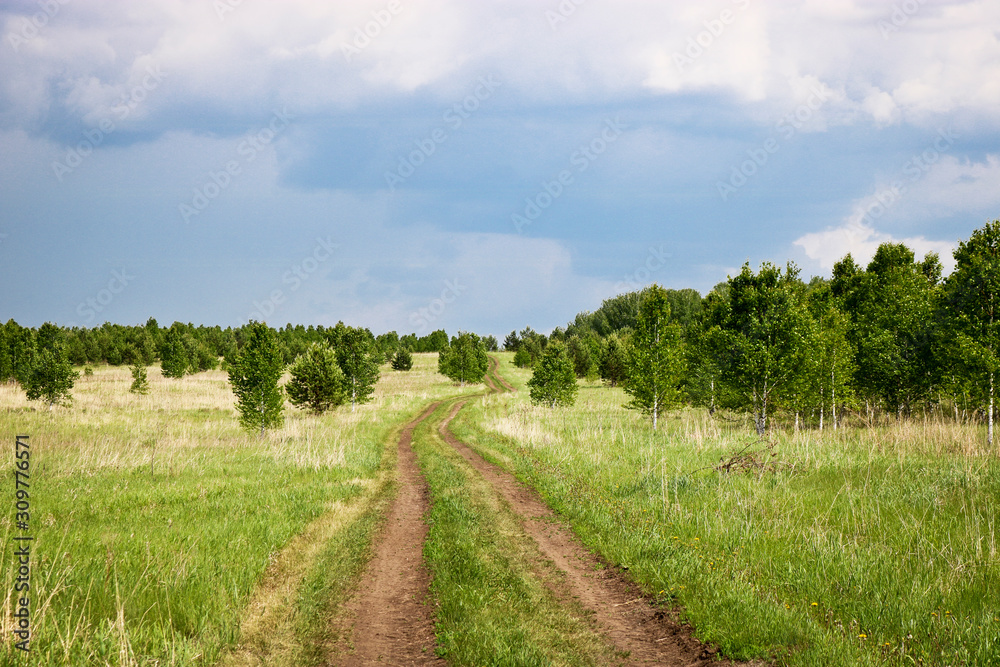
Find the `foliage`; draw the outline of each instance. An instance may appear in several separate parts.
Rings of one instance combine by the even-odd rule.
[[[374,338],[368,329],[345,327],[336,349],[336,358],[345,379],[345,389],[351,400],[352,412],[358,404],[363,404],[370,401],[380,374],[379,365],[381,353],[375,345]]]
[[[534,370],[532,377],[527,383],[530,390],[530,397],[533,404],[547,404],[551,409],[557,405],[564,406],[572,406],[575,402],[578,389],[576,374],[572,363],[567,354],[566,347],[560,342],[554,342],[549,344]]]
[[[532,358],[530,353],[525,347],[519,347],[516,352],[512,361],[513,364],[520,368],[527,368],[532,366]]]
[[[182,378],[188,371],[191,363],[184,337],[183,326],[175,322],[165,335],[163,345],[160,351],[161,366],[163,377],[176,378]]]
[[[626,377],[627,355],[627,344],[616,334],[611,334],[607,338],[603,347],[598,365],[599,375],[609,386],[614,387],[622,383]]]
[[[499,347],[497,339],[492,335],[488,335],[482,339],[488,353],[489,352],[495,352],[499,351]]]
[[[412,354],[407,349],[402,348],[398,349],[391,362],[391,366],[394,370],[401,371],[407,371],[411,370],[413,363]]]
[[[243,346],[229,367],[229,381],[236,396],[241,426],[251,432],[256,431],[263,436],[264,429],[281,426],[284,420],[283,411],[283,392],[278,383],[284,371],[284,365],[275,332],[264,323],[252,321],[246,326]]]
[[[290,368],[290,379],[285,386],[290,402],[297,407],[309,410],[315,414],[320,414],[345,402],[346,398],[344,374],[338,365],[335,352],[326,344],[317,342],[310,345],[304,353],[297,357]]]
[[[438,367],[439,372],[463,386],[466,382],[473,383],[481,383],[487,371],[489,362],[485,345],[477,334],[466,332],[459,332],[458,336],[452,338],[450,346],[439,354]]]
[[[855,348],[855,383],[862,397],[900,415],[929,394],[933,387],[932,324],[936,296],[934,277],[938,272],[936,256],[930,255],[921,263],[915,262],[913,252],[902,244],[882,243],[865,271],[858,269],[848,257],[843,260],[844,265],[836,269],[831,288],[841,295],[844,311],[852,318],[848,339]]]
[[[730,388],[737,407],[751,410],[758,435],[766,432],[769,411],[792,396],[803,371],[810,341],[811,320],[801,298],[802,286],[797,277],[798,271],[790,264],[784,274],[778,267],[765,262],[757,275],[745,263],[740,274],[730,279],[728,299],[714,300],[709,315],[711,328],[707,333],[712,354],[717,358],[721,380]]]
[[[578,335],[574,335],[568,338],[567,345],[567,353],[573,365],[576,376],[582,378],[593,376],[596,369],[595,355],[592,353],[590,341]]]
[[[62,330],[50,323],[44,323],[38,332],[38,348],[32,360],[30,370],[22,385],[29,400],[44,400],[50,407],[55,404],[71,402],[71,391],[78,376],[67,357],[63,342]]]
[[[680,385],[683,371],[683,355],[681,339],[681,326],[670,321],[670,310],[666,290],[655,284],[644,290],[634,330],[631,335],[626,356],[626,370],[623,388],[632,398],[627,407],[638,410],[651,416],[654,431],[657,427],[658,417],[667,410],[679,404],[681,399]]]
[[[130,367],[132,379],[129,391],[136,394],[145,395],[149,393],[149,386],[146,367],[137,361]]]
[[[987,443],[992,446],[996,376],[1000,371],[1000,221],[993,221],[975,232],[954,251],[956,267],[944,286],[945,317],[954,336],[957,360],[972,389],[973,395],[983,404],[987,404]]]

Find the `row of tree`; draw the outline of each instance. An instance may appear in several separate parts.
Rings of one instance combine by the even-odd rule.
[[[145,324],[132,326],[108,323],[96,328],[60,328],[59,339],[67,360],[75,366],[106,363],[110,365],[149,366],[160,361],[165,376],[178,378],[188,374],[217,368],[224,360],[231,361],[245,342],[248,327],[196,326],[175,321],[170,327],[160,327],[155,319],[151,318]],[[35,352],[45,346],[37,330],[21,326],[12,319],[0,326],[0,382],[26,380]],[[290,325],[275,330],[279,354],[286,365],[290,364],[312,345],[319,343],[336,347],[348,328],[341,321],[335,327]],[[445,330],[437,330],[421,338],[411,333],[400,337],[394,330],[371,338],[381,355],[381,363],[391,361],[399,350],[411,352],[440,352],[449,346],[449,339]],[[497,339],[490,336],[483,339],[487,349],[497,350]]]
[[[747,265],[703,298],[692,290],[666,290],[657,286],[609,299],[595,313],[581,313],[565,328],[558,328],[547,337],[528,328],[505,337],[504,349],[515,351],[515,364],[538,368],[548,348],[557,344],[578,377],[601,377],[610,385],[622,384],[633,397],[632,405],[650,413],[654,422],[666,410],[685,401],[714,410],[720,406],[750,412],[758,432],[763,433],[775,412],[787,414],[797,425],[808,418],[821,429],[829,422],[835,429],[844,410],[853,410],[869,421],[882,412],[902,417],[918,410],[943,410],[960,420],[980,417],[988,423],[987,438],[992,445],[996,374],[1000,369],[1000,323],[996,311],[1000,290],[1000,222],[995,221],[976,231],[954,251],[956,269],[945,279],[938,256],[930,253],[919,262],[904,244],[884,243],[864,268],[849,255],[836,264],[831,280],[816,278],[805,284],[792,263],[783,268],[765,262],[756,273]]]

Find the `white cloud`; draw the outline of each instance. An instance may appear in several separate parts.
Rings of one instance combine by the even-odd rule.
[[[92,0],[74,0],[16,52],[7,46],[0,53],[0,65],[6,73],[0,91],[8,107],[2,117],[8,126],[40,121],[64,99],[80,118],[92,120],[129,89],[150,63],[168,72],[171,93],[151,103],[150,109],[198,106],[238,113],[264,96],[304,111],[333,111],[425,90],[450,99],[479,74],[495,73],[523,100],[611,100],[711,90],[763,105],[771,119],[794,108],[802,80],[813,80],[841,94],[822,112],[838,123],[869,119],[880,125],[901,121],[928,123],[941,114],[963,112],[991,122],[1000,103],[1000,46],[993,29],[1000,21],[1000,5],[990,0],[921,3],[920,10],[883,38],[878,22],[892,19],[892,8],[882,3],[803,0],[792,2],[735,0],[683,6],[639,0],[581,5],[561,23],[551,24],[545,13],[557,10],[559,3],[441,0],[408,0],[388,19],[384,0],[344,3],[298,0],[282,3],[241,3],[221,20],[211,4],[195,0],[159,0],[128,9]],[[5,41],[17,33],[25,17],[1,11]],[[367,27],[371,35],[349,62],[343,51]]]
[[[946,272],[950,272],[954,265],[952,253],[957,244],[952,242],[931,240],[921,236],[902,238],[895,238],[864,224],[853,222],[848,222],[839,227],[805,235],[794,241],[794,244],[801,247],[809,258],[816,261],[825,269],[832,269],[835,263],[850,253],[858,264],[865,265],[870,261],[881,244],[887,242],[902,243],[910,248],[918,259],[930,252],[938,253]]]

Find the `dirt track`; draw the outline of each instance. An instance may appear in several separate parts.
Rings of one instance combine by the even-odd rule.
[[[560,593],[564,599],[575,599],[593,613],[596,626],[618,650],[628,655],[625,665],[724,665],[733,663],[712,661],[714,651],[691,636],[689,629],[679,624],[669,615],[651,605],[632,584],[617,572],[602,565],[557,518],[533,490],[520,483],[509,473],[487,462],[450,432],[447,426],[462,407],[464,402],[456,404],[448,416],[438,427],[442,437],[499,492],[514,512],[522,518],[524,529],[537,543],[542,556],[551,561],[565,574],[568,589]]]
[[[444,661],[436,657],[432,609],[428,597],[430,575],[424,566],[422,552],[428,529],[424,518],[429,506],[428,489],[419,469],[411,444],[414,429],[441,404],[433,403],[419,416],[404,427],[397,445],[398,458],[399,490],[390,510],[385,529],[377,542],[376,552],[360,582],[358,593],[348,606],[348,613],[354,617],[353,651],[333,663],[350,667],[365,665],[445,665]]]
[[[555,592],[563,601],[575,600],[592,613],[595,626],[626,658],[623,665],[725,665],[734,663],[712,661],[714,651],[692,637],[688,628],[677,623],[672,615],[652,606],[621,573],[598,562],[531,489],[518,482],[511,474],[489,463],[451,433],[447,427],[466,401],[457,402],[438,428],[442,438],[488,481],[521,519],[524,530],[539,545],[539,561],[551,561],[566,577],[566,589]],[[333,665],[445,665],[445,661],[436,657],[432,607],[428,593],[430,576],[423,564],[422,551],[428,530],[425,518],[429,508],[429,494],[411,445],[414,429],[442,404],[438,401],[405,426],[398,441],[399,492],[391,508],[383,534],[377,540],[375,555],[360,582],[358,595],[348,604],[348,618],[354,618],[351,647],[342,646],[342,654]],[[497,360],[490,357],[492,374],[509,391],[514,390],[497,371]],[[487,374],[487,385],[494,391],[500,391]]]

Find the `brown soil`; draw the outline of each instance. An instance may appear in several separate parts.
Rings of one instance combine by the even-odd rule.
[[[375,554],[361,580],[357,595],[347,606],[348,614],[354,617],[353,638],[353,652],[346,652],[333,663],[350,667],[365,665],[441,665],[447,664],[435,655],[435,640],[432,611],[428,594],[430,576],[423,563],[422,552],[428,529],[424,518],[429,508],[429,493],[411,446],[412,434],[417,425],[431,414],[441,403],[434,403],[419,416],[405,426],[398,441],[398,463],[399,489],[388,516],[384,532],[377,541]]]
[[[513,386],[508,383],[499,372],[499,360],[495,357],[491,356],[489,357],[491,369],[496,379],[502,386],[504,391],[510,392],[514,391]],[[492,382],[489,386],[493,387]]]
[[[595,625],[626,658],[624,665],[730,665],[734,663],[713,661],[716,650],[693,637],[690,628],[677,622],[677,613],[654,606],[622,572],[607,566],[583,547],[577,538],[556,516],[532,489],[520,483],[509,473],[487,462],[468,446],[456,438],[446,427],[465,402],[459,402],[440,426],[440,433],[447,443],[456,449],[502,496],[523,521],[523,528],[537,543],[542,556],[550,561],[565,574],[567,589],[558,593],[565,600],[574,599],[592,613]]]

